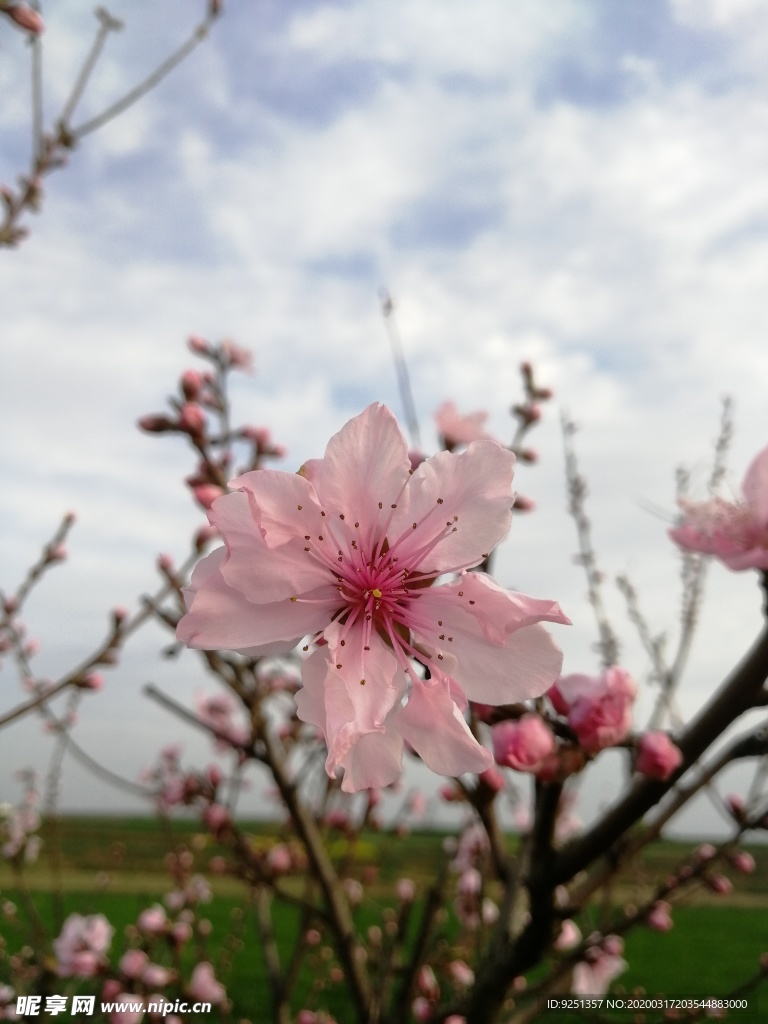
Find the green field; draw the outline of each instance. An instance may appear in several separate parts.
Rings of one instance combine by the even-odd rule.
[[[48,933],[56,935],[59,923],[68,913],[104,913],[116,928],[113,952],[126,948],[125,930],[133,924],[140,910],[163,897],[171,886],[164,862],[169,849],[185,848],[195,856],[194,870],[205,872],[210,858],[222,852],[190,823],[177,822],[167,828],[147,819],[69,818],[47,828],[45,850],[59,849],[51,863],[44,856],[25,875],[30,897]],[[768,949],[768,848],[752,847],[758,868],[753,875],[730,874],[736,885],[733,895],[724,898],[701,892],[692,894],[674,909],[674,929],[662,935],[641,927],[628,934],[625,955],[630,967],[619,979],[613,990],[628,992],[638,989],[682,996],[713,996],[726,993],[758,969],[758,956]],[[268,991],[254,908],[244,887],[234,878],[213,878],[214,898],[199,911],[212,925],[205,953],[225,981],[233,1006],[232,1020],[267,1021],[264,1009]],[[366,866],[376,865],[375,877],[368,878],[365,898],[356,912],[356,923],[361,932],[380,921],[390,882],[404,875],[414,879],[422,892],[442,864],[442,833],[420,832],[401,839],[382,833],[366,834],[352,851],[339,839],[336,852],[350,856],[354,874],[360,875]],[[690,849],[690,845],[662,842],[650,847],[628,881],[613,896],[623,902],[640,897],[653,877],[663,877]],[[285,958],[299,927],[299,912],[284,906],[275,917],[276,940]],[[320,998],[341,1024],[350,1019],[342,989],[329,988]],[[7,867],[0,869],[1,899],[17,901],[23,918],[25,904]],[[262,823],[247,828],[254,844],[267,846],[274,841],[274,825]],[[768,1020],[768,986],[763,987],[760,1013],[734,1016],[733,1020]],[[6,921],[0,927],[10,950],[17,948],[21,934]],[[591,920],[581,922],[583,932],[601,925],[602,908],[597,904],[590,909]],[[547,1013],[540,1018],[563,1022],[576,1018]],[[312,970],[302,981],[305,989],[312,981]],[[450,932],[456,925],[449,919],[445,926]],[[634,1019],[626,1014],[616,1020]]]

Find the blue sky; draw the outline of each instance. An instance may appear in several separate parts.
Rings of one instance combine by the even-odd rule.
[[[395,378],[376,298],[382,284],[394,295],[426,445],[436,444],[430,415],[448,397],[465,410],[488,408],[497,437],[511,436],[508,406],[518,398],[518,363],[530,358],[580,427],[579,441],[601,560],[609,576],[629,571],[654,614],[654,629],[674,631],[677,566],[661,519],[645,510],[649,502],[672,514],[675,467],[692,465],[694,485],[703,488],[722,395],[736,397],[736,432],[729,485],[734,492],[751,457],[767,443],[768,165],[767,18],[758,0],[650,0],[641,4],[521,0],[258,4],[233,1],[200,50],[154,93],[74,151],[69,167],[48,178],[42,213],[30,220],[31,238],[16,252],[2,252],[3,368],[1,415],[4,428],[1,552],[5,587],[14,584],[64,510],[78,511],[70,559],[29,606],[32,631],[42,642],[41,671],[53,674],[99,639],[105,610],[146,590],[156,552],[185,553],[180,538],[200,520],[179,482],[191,465],[178,446],[138,435],[136,417],[159,408],[189,360],[183,345],[188,333],[231,338],[256,350],[258,373],[238,381],[234,399],[242,419],[268,425],[289,451],[286,469],[320,452],[326,437],[369,402],[381,399],[400,411]],[[539,512],[517,522],[498,564],[503,583],[560,600],[577,625],[559,633],[569,671],[589,671],[596,665],[565,500],[556,408],[536,436],[542,464],[519,472],[519,489],[537,500]],[[191,658],[179,668],[155,667],[160,635],[148,633],[110,679],[106,694],[85,703],[77,737],[93,753],[118,750],[119,769],[133,776],[167,737],[168,721],[141,701],[140,686],[151,677],[185,700],[205,684]],[[110,42],[80,114],[91,117],[182,37],[201,1],[114,3],[127,28]],[[689,712],[739,656],[760,625],[756,580],[714,567],[709,602],[682,702]],[[3,24],[0,28],[0,181],[12,181],[25,165],[29,134],[26,54],[22,36]],[[51,4],[45,41],[47,113],[60,109],[91,33],[89,10]],[[44,766],[48,744],[34,722],[4,735],[3,758],[15,763],[32,748]],[[62,799],[67,806],[107,806],[112,796],[74,771],[65,780]],[[608,598],[626,641],[626,663],[641,679],[647,668],[613,591]]]

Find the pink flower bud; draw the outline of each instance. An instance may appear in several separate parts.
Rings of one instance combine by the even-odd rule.
[[[430,1000],[437,1000],[440,995],[440,989],[436,977],[432,968],[428,965],[423,965],[419,970],[417,977],[417,985],[420,992]]]
[[[203,380],[202,375],[196,370],[190,369],[183,372],[180,382],[181,389],[186,399],[191,402],[197,399],[203,385]]]
[[[412,1002],[412,1013],[414,1018],[419,1024],[423,1024],[429,1020],[432,1014],[430,1003],[424,996],[419,996]]]
[[[622,938],[616,935],[606,935],[601,945],[604,952],[611,956],[621,956],[624,949],[624,942]]]
[[[284,874],[290,871],[293,866],[293,860],[289,848],[283,843],[278,843],[270,849],[267,855],[267,863],[274,875]]]
[[[119,962],[119,969],[124,976],[131,979],[137,979],[141,977],[148,962],[148,957],[146,953],[138,949],[129,949],[122,957]]]
[[[515,497],[513,504],[513,509],[522,512],[528,512],[532,511],[536,508],[536,504],[534,500],[523,495],[518,494]]]
[[[160,571],[165,574],[169,574],[173,572],[174,565],[172,557],[166,553],[160,553],[157,558],[157,566]]]
[[[733,891],[733,884],[727,877],[721,874],[713,874],[705,878],[706,883],[714,893],[721,895],[727,895]]]
[[[725,801],[729,812],[737,823],[741,824],[747,819],[747,811],[745,802],[742,797],[736,794],[730,794]]]
[[[682,762],[682,754],[678,747],[670,740],[666,733],[655,731],[643,734],[638,741],[635,767],[637,771],[650,777],[661,780],[665,780],[676,771]]]
[[[195,353],[200,354],[205,354],[209,351],[209,347],[207,341],[201,337],[196,335],[189,336],[189,338],[187,343],[190,350]]]
[[[754,873],[756,866],[755,858],[749,853],[745,851],[735,851],[729,857],[730,861],[735,869],[742,873],[747,874]]]
[[[492,793],[499,793],[504,787],[504,776],[494,766],[487,769],[478,776],[479,784]]]
[[[661,932],[669,931],[673,926],[673,922],[670,913],[670,904],[662,900],[655,903],[646,917],[646,924],[653,930]]]
[[[513,768],[519,771],[534,772],[555,749],[555,736],[538,714],[530,713],[515,721],[505,721],[492,728],[494,755],[498,764]]]
[[[714,858],[717,854],[716,848],[710,843],[704,843],[699,846],[695,852],[695,857],[700,861],[705,862]]]
[[[160,904],[155,904],[152,908],[147,908],[140,913],[137,922],[137,926],[140,931],[147,935],[159,935],[163,934],[167,931],[169,923],[165,910]]]
[[[223,805],[214,803],[209,805],[204,809],[202,817],[204,822],[211,832],[216,835],[227,830],[231,822],[229,811]]]
[[[577,945],[581,939],[581,931],[572,919],[565,919],[562,923],[560,931],[554,944],[554,948],[559,951],[571,949]]]
[[[453,981],[459,986],[466,987],[474,983],[474,971],[462,960],[454,960],[448,964],[448,972]]]
[[[193,402],[186,402],[180,410],[178,423],[180,428],[192,436],[198,438],[203,436],[205,432],[206,420],[205,414],[201,406]]]
[[[415,894],[415,883],[410,879],[406,878],[402,878],[398,880],[396,889],[399,900],[404,903],[409,903],[413,901]]]
[[[33,34],[39,34],[43,32],[45,27],[43,20],[40,15],[26,4],[21,3],[8,7],[3,7],[3,12],[17,24],[21,28]]]
[[[192,492],[195,499],[202,508],[207,510],[211,507],[214,501],[225,493],[224,489],[214,484],[205,483],[192,486]]]
[[[88,689],[96,691],[103,689],[104,685],[104,677],[99,673],[89,673],[80,681],[79,686],[84,689]]]
[[[149,414],[142,417],[137,421],[137,425],[141,430],[151,433],[161,433],[170,431],[176,429],[176,424],[167,416],[160,414]]]

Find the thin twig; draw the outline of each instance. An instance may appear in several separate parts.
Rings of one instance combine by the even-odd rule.
[[[120,99],[96,116],[73,129],[71,133],[73,139],[77,141],[108,123],[142,98],[157,85],[205,39],[216,16],[209,14],[204,21],[194,29],[192,35],[153,72]]]
[[[420,430],[410,382],[410,377],[398,328],[394,313],[394,303],[388,291],[382,287],[380,294],[382,316],[391,347],[396,373],[398,386],[406,423],[411,437],[412,444],[418,451],[421,447]]]

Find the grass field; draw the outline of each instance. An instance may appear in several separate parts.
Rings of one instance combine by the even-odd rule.
[[[60,919],[70,913],[104,913],[117,929],[113,949],[119,952],[125,945],[125,931],[144,907],[163,896],[171,886],[164,862],[170,848],[185,847],[194,853],[198,870],[204,871],[210,858],[221,851],[189,823],[176,822],[166,828],[149,819],[69,818],[59,822],[54,833],[48,825],[45,848],[60,850],[52,865],[44,858],[26,874],[30,895],[47,929],[55,936]],[[768,848],[752,847],[758,869],[751,875],[732,875],[735,893],[723,898],[702,891],[688,896],[674,911],[674,929],[661,935],[639,927],[627,936],[625,957],[630,966],[613,988],[629,993],[638,988],[672,995],[705,997],[724,994],[757,970],[759,954],[768,951]],[[234,1005],[233,1020],[267,1021],[264,1011],[267,985],[255,914],[244,889],[235,879],[213,878],[214,899],[201,910],[212,926],[207,955],[226,975],[227,988]],[[389,883],[403,875],[412,878],[422,892],[442,863],[442,834],[423,831],[401,839],[385,834],[366,834],[353,852],[358,871],[373,863],[377,869],[366,888],[366,896],[356,913],[356,926],[362,931],[379,921]],[[662,842],[653,845],[614,896],[623,902],[640,897],[653,877],[665,876],[690,851],[690,845]],[[275,918],[276,938],[282,953],[288,952],[299,925],[298,911],[283,907]],[[342,991],[327,991],[327,1007],[342,1024],[349,1018]],[[1,897],[24,903],[6,866],[0,869]],[[274,825],[262,823],[248,827],[254,843],[269,845],[274,839]],[[733,1016],[733,1020],[768,1020],[768,986],[756,997],[765,1005],[754,1014]],[[601,926],[601,907],[590,908],[591,920],[580,922],[584,931]],[[12,950],[18,938],[7,922],[0,927]],[[565,1023],[579,1018],[547,1013],[546,1019]]]

